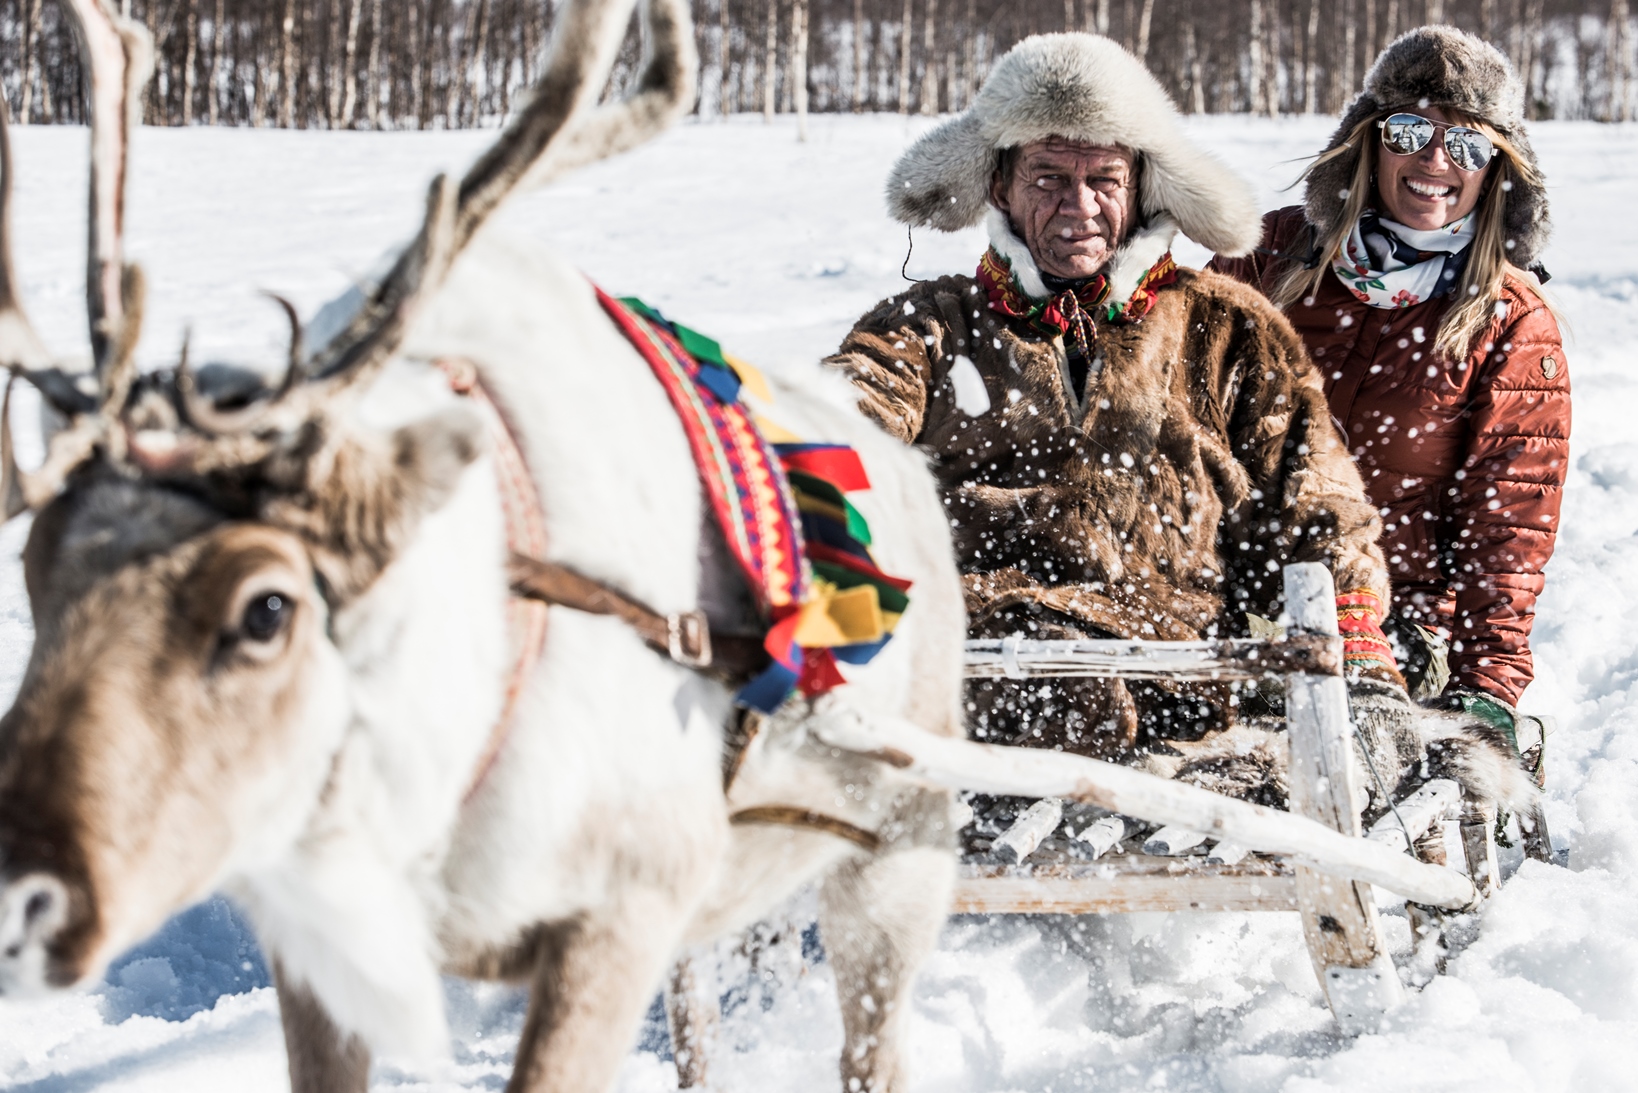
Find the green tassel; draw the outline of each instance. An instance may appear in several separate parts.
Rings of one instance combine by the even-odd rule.
[[[909,598],[904,592],[890,584],[875,579],[843,566],[814,559],[811,563],[816,575],[840,588],[845,589],[867,584],[873,585],[877,590],[882,611],[903,615],[908,606]]]

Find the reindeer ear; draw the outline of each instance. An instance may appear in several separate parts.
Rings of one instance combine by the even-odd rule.
[[[451,407],[398,429],[392,436],[391,443],[395,469],[403,478],[402,489],[423,513],[430,513],[442,507],[453,493],[463,472],[485,449],[484,427],[478,416],[464,407]]]

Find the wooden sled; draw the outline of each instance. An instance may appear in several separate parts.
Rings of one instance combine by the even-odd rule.
[[[1198,642],[978,640],[966,643],[968,678],[1118,677],[1181,680],[1284,680],[1290,756],[1288,814],[1131,769],[1062,753],[933,738],[911,727],[853,714],[815,725],[816,736],[834,747],[889,757],[895,766],[934,785],[1038,799],[1005,830],[962,861],[951,911],[980,914],[1089,914],[1146,911],[1298,911],[1318,980],[1342,1033],[1372,1031],[1403,998],[1402,982],[1383,942],[1372,881],[1407,898],[1415,931],[1437,945],[1446,916],[1474,910],[1500,886],[1493,808],[1465,799],[1457,783],[1440,779],[1419,786],[1365,832],[1353,805],[1363,773],[1356,768],[1332,578],[1321,564],[1285,567],[1286,634],[1279,638]],[[714,999],[689,998],[692,975],[683,962],[668,1001],[683,1087],[703,1085]],[[1549,861],[1552,852],[1540,813],[1521,819],[1527,854]],[[1459,827],[1461,871],[1450,866],[1455,848],[1444,845],[1447,820]]]
[[[1141,911],[1299,911],[1314,968],[1341,1031],[1350,1034],[1373,1028],[1402,998],[1401,983],[1383,943],[1371,883],[1319,871],[1293,856],[1252,851],[1230,840],[1164,822],[1165,816],[1065,814],[1061,802],[1046,798],[1021,814],[1011,826],[962,862],[952,907],[954,913],[1090,914]],[[1362,773],[1355,762],[1330,573],[1320,565],[1296,565],[1284,570],[1289,629],[1286,639],[1175,643],[1119,641],[1035,642],[1012,639],[968,642],[967,676],[983,678],[1081,677],[1244,680],[1281,676],[1287,688],[1290,810],[1351,837],[1393,849],[1455,875],[1453,849],[1445,846],[1447,820],[1459,824],[1462,871],[1471,893],[1466,902],[1410,903],[1413,928],[1423,934],[1441,929],[1445,913],[1472,911],[1500,886],[1494,807],[1467,800],[1455,781],[1432,780],[1405,796],[1365,833],[1351,805]],[[1538,813],[1522,819],[1527,854],[1550,861],[1546,827]]]

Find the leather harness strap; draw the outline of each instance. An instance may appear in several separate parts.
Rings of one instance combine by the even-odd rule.
[[[730,823],[736,825],[772,825],[810,828],[848,841],[870,852],[880,850],[881,838],[876,834],[839,818],[794,806],[771,805],[750,807],[736,811],[730,815]]]
[[[507,549],[514,554],[543,553],[547,544],[544,512],[515,431],[503,408],[493,400],[481,382],[475,363],[463,358],[438,358],[432,362],[444,375],[452,392],[468,401],[477,410],[485,425],[504,517]],[[463,803],[472,799],[489,774],[506,742],[517,705],[534,666],[543,652],[546,634],[547,612],[545,605],[513,597],[506,610],[510,641],[516,653],[508,673],[502,708],[474,768],[463,797]]]
[[[514,553],[508,568],[514,595],[591,614],[617,617],[635,631],[649,646],[683,666],[724,678],[749,679],[770,661],[760,639],[711,632],[703,612],[693,611],[661,615],[612,588],[560,564]]]
[[[736,683],[750,679],[765,668],[770,659],[760,638],[712,633],[703,612],[693,611],[662,615],[614,589],[561,565],[540,559],[546,548],[545,519],[518,437],[502,408],[488,395],[471,360],[441,357],[433,363],[444,373],[453,392],[472,401],[487,425],[504,510],[509,557],[508,576],[514,599],[508,613],[516,657],[509,674],[502,711],[483,750],[462,799],[468,803],[486,779],[505,744],[524,683],[543,650],[548,604],[592,614],[616,617],[634,630],[649,646],[679,665]],[[732,824],[768,824],[806,828],[841,838],[873,853],[880,848],[879,836],[846,821],[807,809],[775,805],[742,809],[729,816]],[[730,754],[734,772],[750,738],[746,734]]]

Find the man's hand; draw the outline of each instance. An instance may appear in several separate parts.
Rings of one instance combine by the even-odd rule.
[[[1384,810],[1406,773],[1422,760],[1422,739],[1416,723],[1417,711],[1403,685],[1371,676],[1352,678],[1348,684],[1350,712],[1357,732],[1355,744],[1362,762],[1364,778],[1370,798],[1369,812]]]
[[[1480,690],[1464,688],[1451,688],[1428,702],[1429,707],[1464,713],[1497,729],[1507,740],[1516,756],[1520,751],[1517,730],[1518,711],[1513,706],[1494,696]]]

